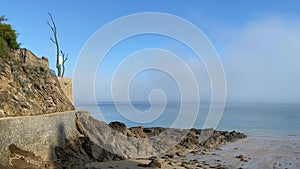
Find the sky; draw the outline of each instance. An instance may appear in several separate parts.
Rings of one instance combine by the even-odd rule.
[[[12,0],[1,2],[0,15],[6,15],[8,21],[19,34],[18,40],[22,47],[29,49],[39,57],[46,56],[49,60],[51,69],[55,70],[55,45],[50,41],[51,31],[47,24],[49,19],[48,12],[52,14],[58,29],[58,37],[61,49],[70,56],[66,64],[66,72],[65,77],[72,78],[78,75],[82,80],[76,82],[75,86],[83,86],[86,74],[75,73],[77,61],[85,45],[97,31],[118,18],[142,12],[157,12],[170,14],[184,19],[191,23],[205,34],[215,48],[223,66],[226,82],[226,98],[228,102],[286,102],[300,103],[300,23],[300,2],[296,0],[268,0],[264,1],[252,0],[239,1],[235,0],[212,0],[208,1],[200,0],[150,0],[99,0],[81,1],[77,0],[71,1],[61,0],[43,1],[35,0],[21,1]],[[201,101],[210,101],[212,96],[210,77],[205,67],[193,51],[180,42],[168,37],[150,34],[136,36],[130,37],[114,46],[99,65],[95,77],[95,97],[100,101],[112,101],[111,91],[114,74],[120,64],[129,56],[140,50],[156,48],[167,50],[177,55],[185,62],[192,72],[198,85]],[[187,77],[184,73],[176,79],[166,72],[153,69],[149,69],[139,73],[132,78],[128,91],[124,91],[124,86],[127,79],[118,78],[112,92],[124,94],[116,101],[123,101],[127,99],[126,92],[133,101],[143,101],[148,100],[150,95],[157,89],[164,92],[165,98],[171,101],[180,101],[181,97],[179,81],[184,81]],[[130,70],[135,65],[141,65],[149,63],[162,64],[169,70],[183,70],[182,66],[174,65],[172,61],[162,56],[159,60],[155,57],[143,59],[132,63],[126,69]],[[87,101],[93,98],[85,93],[84,87],[74,89],[75,100]],[[124,30],[132,28],[125,25]],[[85,70],[89,71],[88,65]],[[191,94],[190,100],[194,99]]]

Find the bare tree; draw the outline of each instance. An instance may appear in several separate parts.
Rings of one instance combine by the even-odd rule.
[[[54,39],[51,37],[50,38],[51,42],[53,42],[56,46],[56,55],[57,53],[56,58],[57,56],[56,63],[56,67],[58,72],[58,76],[61,77],[62,77],[61,70],[61,64],[59,62],[59,57],[60,51],[59,44],[57,36],[57,28],[53,18],[51,14],[48,11],[48,14],[51,20],[51,25],[48,20],[47,22],[48,26],[50,27],[53,33]]]

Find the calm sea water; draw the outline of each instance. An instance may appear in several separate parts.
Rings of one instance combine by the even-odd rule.
[[[245,134],[255,136],[274,136],[278,137],[285,136],[300,136],[300,104],[272,104],[252,103],[248,104],[234,103],[227,103],[224,110],[221,120],[217,128],[219,130],[233,131],[233,130],[245,133]],[[77,104],[76,108],[87,110],[97,119],[108,122],[115,121],[119,121],[124,123],[129,127],[137,126],[156,127],[158,126],[163,127],[170,127],[176,119],[180,109],[180,103],[169,103],[167,104],[163,113],[159,118],[149,123],[136,123],[122,116],[116,108],[116,105],[120,107],[122,111],[129,111],[131,104],[121,103],[116,104],[107,102],[105,103],[99,103],[98,105],[88,104]],[[202,128],[210,106],[210,103],[201,103],[198,115],[193,126],[195,128]],[[140,103],[133,103],[133,106],[140,111],[144,111],[149,109],[151,105],[148,103],[138,102]],[[159,110],[161,104],[153,104],[153,109]]]

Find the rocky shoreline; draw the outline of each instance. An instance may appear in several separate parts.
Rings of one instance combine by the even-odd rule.
[[[169,150],[164,154],[160,154],[159,156],[143,157],[126,158],[122,156],[109,152],[102,148],[97,145],[87,137],[82,137],[78,140],[74,142],[63,148],[56,148],[58,157],[63,161],[58,165],[65,166],[71,166],[71,168],[89,168],[94,169],[99,168],[103,168],[99,162],[107,162],[114,163],[110,161],[137,160],[135,168],[143,168],[147,167],[154,168],[161,168],[163,163],[168,162],[170,165],[172,160],[178,161],[177,162],[172,165],[176,164],[180,166],[184,166],[188,164],[194,164],[195,162],[190,162],[185,164],[183,159],[179,161],[177,160],[185,157],[189,154],[205,154],[211,150],[221,145],[225,145],[227,143],[235,141],[239,139],[246,138],[244,134],[236,132],[217,131],[212,129],[201,130],[199,129],[191,129],[183,140],[177,145]],[[154,128],[145,128],[141,126],[140,127],[126,128],[121,129],[125,131],[128,137],[143,138],[147,138],[155,136],[163,131],[169,129],[156,127]],[[212,134],[207,140],[202,143],[198,142],[198,137],[201,132],[211,132]],[[111,126],[117,127],[117,131],[125,125],[119,122],[113,122],[108,125]],[[80,154],[78,147],[83,147],[86,153],[82,154],[76,158],[74,158],[73,154]],[[98,165],[98,167],[92,166],[93,163]],[[139,163],[138,161],[141,161],[145,163]],[[116,126],[116,123],[121,125]]]
[[[55,147],[56,161],[45,161],[31,152],[22,150],[12,144],[9,148],[11,152],[9,159],[9,166],[1,168],[13,169],[28,168],[89,168],[88,165],[93,163],[139,159],[150,160],[148,164],[136,164],[136,167],[156,167],[160,168],[162,166],[161,159],[175,159],[186,156],[188,154],[198,152],[204,153],[209,151],[214,148],[239,139],[246,138],[244,134],[236,132],[217,131],[212,129],[207,129],[203,130],[199,129],[184,130],[156,127],[151,128],[137,127],[127,128],[125,124],[118,122],[113,122],[109,124],[97,120],[90,116],[87,112],[84,113],[77,113],[76,125],[79,133],[78,137],[74,139],[67,139],[64,147],[59,146]],[[168,140],[161,139],[160,135],[167,139]],[[168,139],[170,135],[174,140]]]

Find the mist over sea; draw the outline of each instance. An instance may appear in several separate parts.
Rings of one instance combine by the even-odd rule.
[[[300,136],[300,104],[276,103],[272,104],[268,103],[227,103],[224,110],[221,120],[217,128],[218,130],[235,131],[239,131],[251,136],[270,136],[274,137],[291,136]],[[152,127],[170,127],[176,119],[180,110],[180,103],[174,102],[167,103],[164,112],[155,120],[149,123],[136,123],[122,116],[116,108],[117,105],[120,110],[130,113],[129,110],[132,105],[138,110],[145,111],[149,109],[151,105],[147,102],[135,102],[131,104],[127,103],[101,102],[97,104],[84,104],[82,103],[76,104],[77,109],[81,109],[89,111],[93,117],[99,120],[105,121],[108,123],[112,121],[119,121],[125,123],[129,127],[139,126]],[[211,103],[199,103],[200,109],[199,107],[198,115],[193,126],[195,128],[202,128],[206,118]],[[163,104],[158,103],[154,103],[152,108],[159,110]],[[188,112],[182,112],[187,115],[188,115]]]

